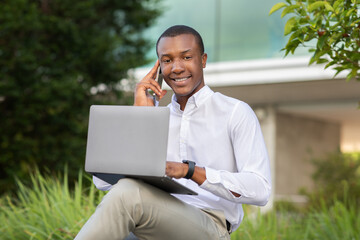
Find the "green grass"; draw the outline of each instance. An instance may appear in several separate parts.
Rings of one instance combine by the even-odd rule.
[[[289,212],[284,210],[272,211],[266,214],[260,214],[260,211],[254,215],[246,215],[238,230],[231,235],[231,240],[281,240],[305,240],[309,239],[328,240],[355,240],[360,239],[360,209],[356,208],[355,203],[345,204],[336,200],[334,205],[330,207],[323,205],[321,209],[313,209],[306,212]]]
[[[62,179],[51,177],[44,177],[39,174],[32,176],[32,183],[30,188],[18,181],[18,189],[16,197],[4,196],[0,198],[0,240],[8,240],[36,239],[40,240],[47,239],[73,239],[82,226],[93,212],[104,194],[103,192],[95,190],[94,186],[85,189],[82,182],[84,179],[89,182],[89,178],[85,178],[80,172],[77,183],[73,186],[72,190],[69,189],[66,175]]]
[[[0,198],[0,240],[47,239],[73,239],[82,226],[94,211],[103,196],[104,192],[96,190],[91,183],[91,178],[80,173],[78,180],[70,189],[66,177],[45,177],[40,174],[33,175],[31,186],[26,186],[19,181],[16,196],[5,195]],[[231,235],[231,239],[248,240],[303,240],[308,239],[351,240],[360,239],[360,211],[355,204],[346,204],[336,201],[330,208],[324,205],[320,208],[299,212],[282,209],[263,214],[256,208],[245,206],[246,215],[239,229]]]

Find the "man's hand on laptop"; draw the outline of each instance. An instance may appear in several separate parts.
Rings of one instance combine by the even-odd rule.
[[[136,85],[135,92],[134,106],[154,106],[153,97],[149,94],[148,90],[152,90],[157,96],[160,99],[165,95],[167,91],[166,90],[162,90],[160,86],[155,79],[156,79],[157,75],[157,70],[160,66],[159,61],[157,60],[154,66],[146,76]]]
[[[178,162],[167,161],[166,164],[166,175],[170,177],[178,179],[183,178],[187,175],[189,169],[189,165],[187,164],[182,163]],[[205,169],[201,167],[195,166],[195,170],[194,173],[191,178],[193,181],[200,185],[206,180],[206,173]]]

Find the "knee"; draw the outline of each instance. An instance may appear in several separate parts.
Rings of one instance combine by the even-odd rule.
[[[110,198],[115,201],[118,202],[120,201],[124,203],[130,203],[136,201],[136,198],[141,196],[139,195],[141,184],[139,180],[130,179],[128,178],[123,178],[125,179],[120,179],[111,189],[105,197]]]
[[[172,196],[155,187],[152,186],[145,183],[140,180],[125,178],[120,180],[116,183],[104,198],[104,202],[106,197],[108,201],[112,204],[122,204],[125,208],[130,209],[130,208],[134,210],[140,207],[151,205],[157,203],[161,199],[166,199],[173,198]]]

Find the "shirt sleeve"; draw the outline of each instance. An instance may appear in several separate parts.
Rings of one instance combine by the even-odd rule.
[[[270,165],[267,152],[259,123],[255,114],[247,104],[240,102],[235,108],[229,123],[229,133],[232,141],[235,160],[236,162],[237,172],[231,172],[223,170],[215,170],[206,166],[206,181],[200,187],[218,196],[233,202],[263,206],[268,202],[271,191],[271,184]],[[240,193],[240,197],[236,197],[230,192]]]
[[[93,182],[97,189],[104,191],[107,191],[111,189],[112,187],[112,185],[95,176],[93,176]]]

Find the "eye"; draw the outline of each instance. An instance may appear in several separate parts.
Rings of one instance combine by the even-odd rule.
[[[162,62],[164,63],[168,63],[172,61],[169,59],[163,59]]]
[[[193,58],[190,56],[185,56],[184,58],[185,60],[189,60]]]

